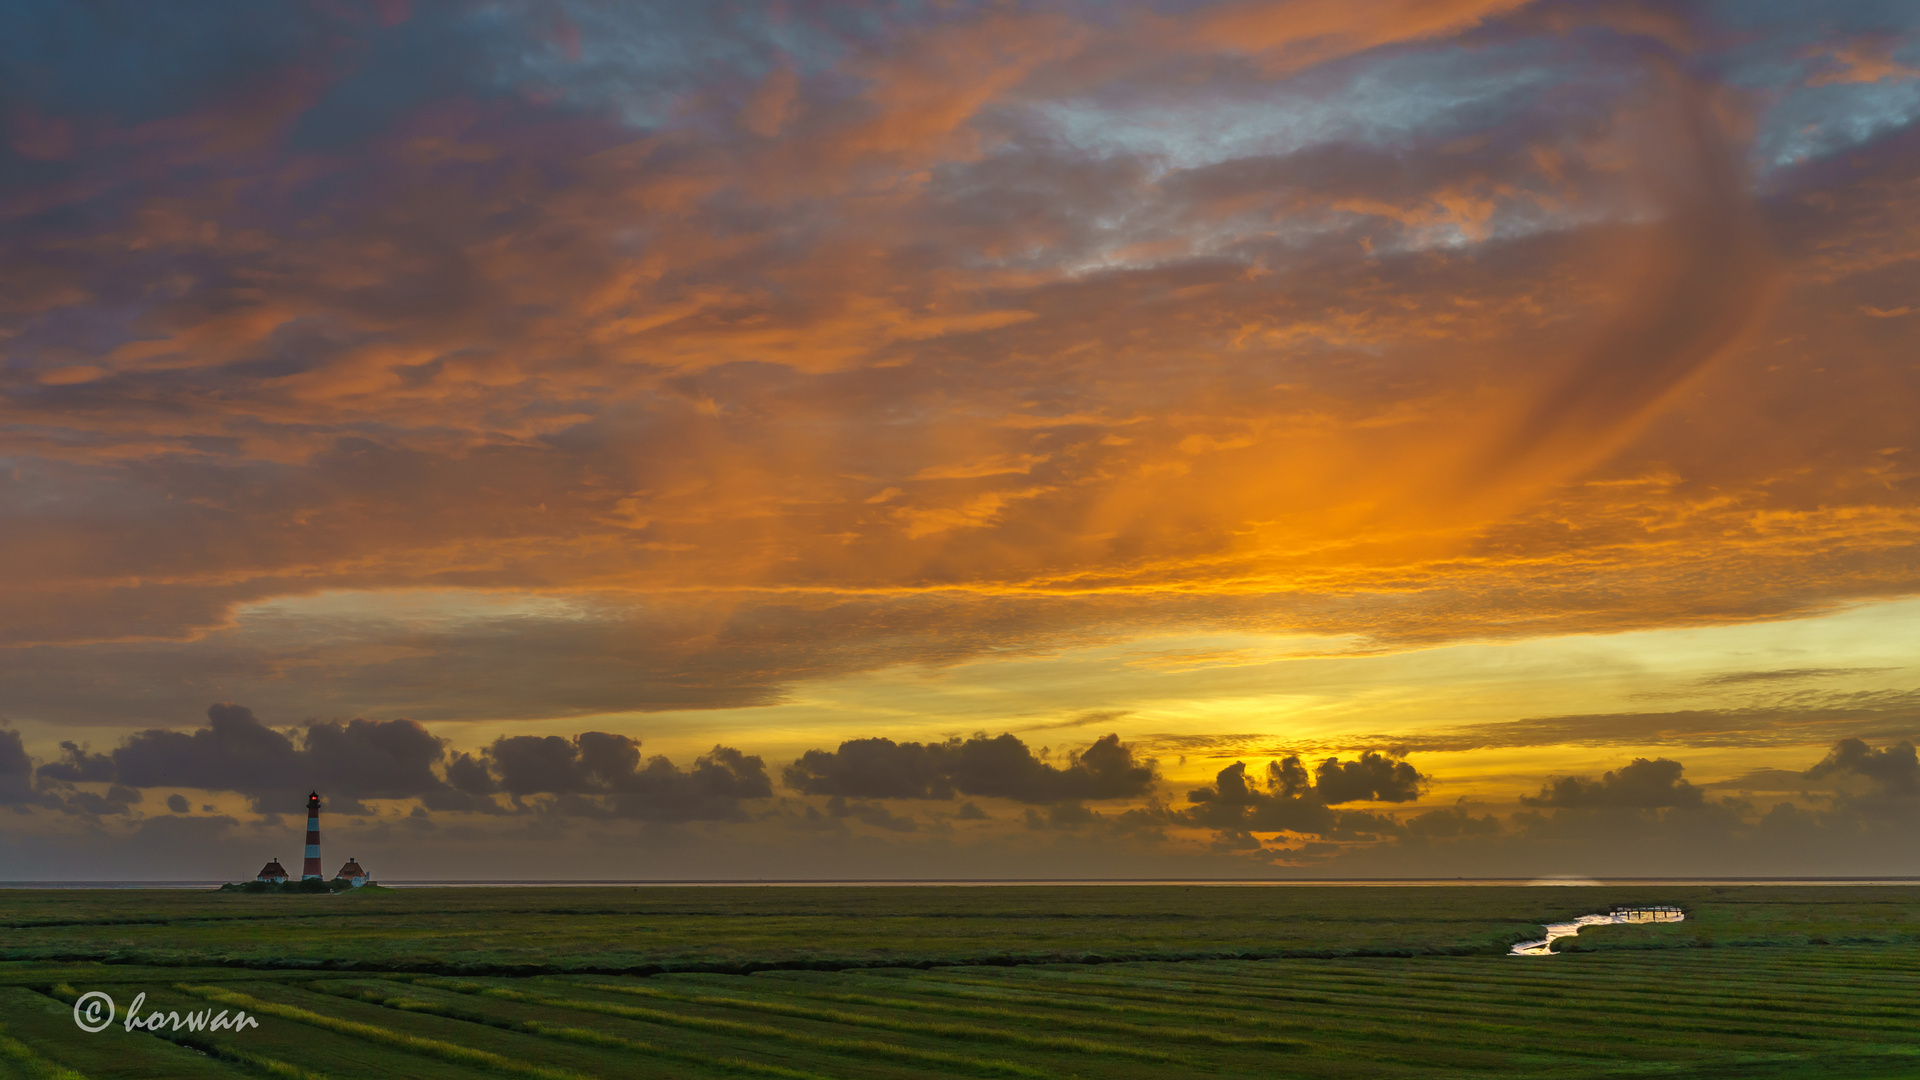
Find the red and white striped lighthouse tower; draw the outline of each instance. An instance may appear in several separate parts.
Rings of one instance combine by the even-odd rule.
[[[306,843],[302,880],[322,878],[320,853],[319,822],[320,798],[315,790],[310,793],[308,804],[308,817]]]

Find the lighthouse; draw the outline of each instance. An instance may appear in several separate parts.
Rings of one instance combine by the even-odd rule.
[[[321,802],[316,790],[310,793],[307,806],[308,816],[305,853],[302,880],[322,880],[321,866],[319,832],[319,813]]]

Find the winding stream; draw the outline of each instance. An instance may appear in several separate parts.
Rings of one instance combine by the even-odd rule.
[[[1599,925],[1684,922],[1684,912],[1678,907],[1657,906],[1637,908],[1618,908],[1607,914],[1586,915],[1569,922],[1545,925],[1546,936],[1543,940],[1522,942],[1511,947],[1510,955],[1523,956],[1552,956],[1551,943],[1559,938],[1574,936],[1584,927]]]

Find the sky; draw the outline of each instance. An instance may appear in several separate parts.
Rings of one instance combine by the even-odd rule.
[[[1920,7],[1894,0],[1246,0],[666,3],[565,0],[236,0],[0,2],[0,880],[243,879],[298,852],[306,791],[322,791],[327,861],[355,858],[384,879],[1210,878],[1920,875]]]

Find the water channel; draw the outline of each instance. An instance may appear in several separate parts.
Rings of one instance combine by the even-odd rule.
[[[1552,956],[1552,942],[1560,938],[1574,936],[1584,927],[1600,925],[1662,923],[1684,921],[1684,912],[1678,907],[1656,906],[1633,908],[1618,908],[1607,914],[1584,915],[1572,921],[1545,925],[1546,937],[1542,940],[1522,942],[1513,946],[1509,955],[1524,956]]]

